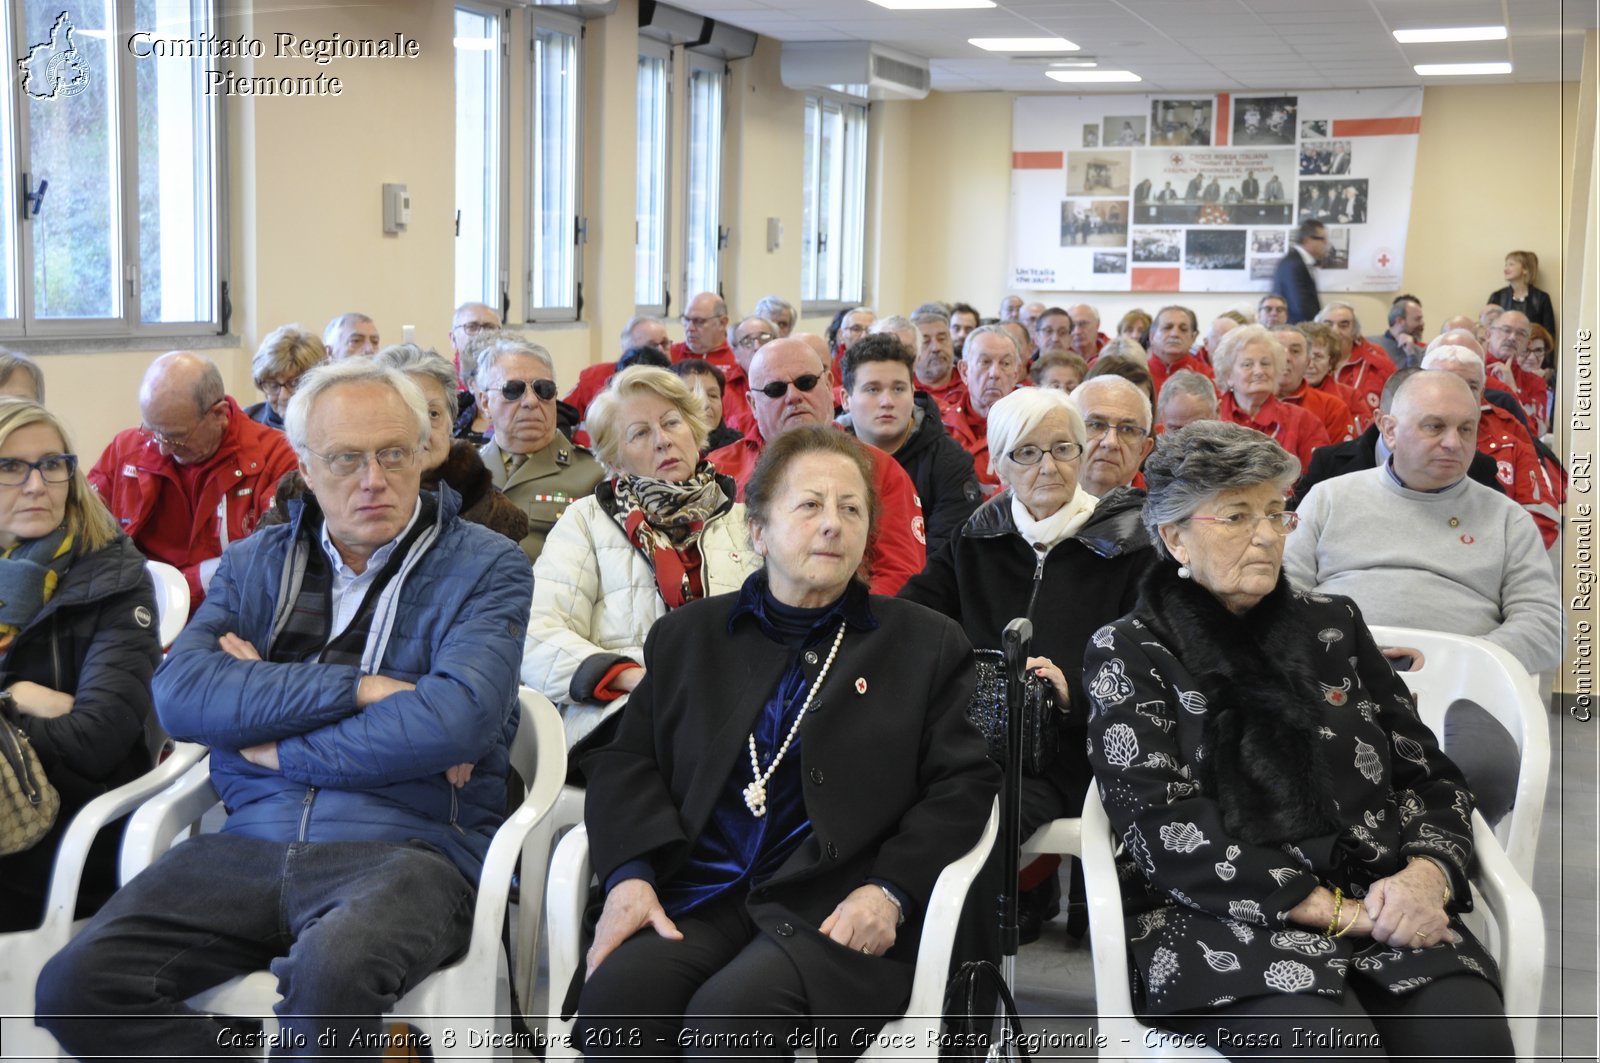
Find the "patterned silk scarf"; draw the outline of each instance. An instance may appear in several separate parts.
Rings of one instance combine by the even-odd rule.
[[[711,465],[702,461],[693,476],[682,483],[626,474],[616,477],[612,484],[618,505],[615,517],[630,540],[650,559],[662,595],[671,610],[705,595],[698,541],[705,522],[728,502]]]

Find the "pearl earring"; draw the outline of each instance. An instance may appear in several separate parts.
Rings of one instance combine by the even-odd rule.
[[[1187,565],[1180,565],[1177,571],[1179,578],[1184,579],[1190,579],[1192,574]]]

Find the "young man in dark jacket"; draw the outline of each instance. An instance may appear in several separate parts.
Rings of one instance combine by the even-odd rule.
[[[504,807],[509,742],[517,724],[518,669],[531,600],[531,570],[516,543],[458,517],[455,492],[422,493],[420,452],[429,432],[428,408],[414,382],[364,358],[309,371],[287,412],[286,431],[311,491],[288,522],[238,541],[224,555],[207,597],[154,679],[157,712],[173,736],[211,746],[210,776],[229,813],[224,829],[182,842],[118,892],[85,931],[45,967],[37,990],[37,1020],[73,1055],[211,1057],[217,1053],[217,1023],[186,1008],[186,998],[238,975],[270,967],[279,980],[280,1041],[286,1045],[377,1043],[381,1016],[409,988],[468,947],[478,874]]]
[[[844,416],[841,420],[861,441],[892,455],[910,477],[922,502],[928,555],[933,555],[979,505],[983,498],[970,455],[944,430],[933,396],[915,391],[914,356],[894,335],[883,333],[864,338],[851,347],[842,362]]]

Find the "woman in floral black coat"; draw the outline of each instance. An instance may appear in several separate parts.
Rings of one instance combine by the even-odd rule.
[[[1346,598],[1295,594],[1280,574],[1283,539],[1294,523],[1283,494],[1299,472],[1298,462],[1265,436],[1234,424],[1202,421],[1164,437],[1144,469],[1150,495],[1143,518],[1165,559],[1147,574],[1136,611],[1095,633],[1086,656],[1090,757],[1108,817],[1124,848],[1121,871],[1136,1008],[1147,1020],[1233,1057],[1339,1054],[1498,1059],[1512,1053],[1494,961],[1458,919],[1469,903],[1472,798],[1455,766],[1444,756],[1353,605]]]

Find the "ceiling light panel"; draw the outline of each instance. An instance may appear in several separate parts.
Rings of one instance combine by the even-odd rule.
[[[1404,44],[1443,43],[1503,40],[1507,38],[1507,28],[1503,25],[1488,26],[1394,30],[1393,35],[1397,42]]]
[[[1485,62],[1483,63],[1461,63],[1421,64],[1414,67],[1415,72],[1422,76],[1464,76],[1501,75],[1513,73],[1513,65],[1509,62]]]
[[[968,43],[986,51],[1016,53],[1014,52],[1063,52],[1080,50],[1078,45],[1069,40],[1059,37],[996,37],[994,38],[969,38]]]
[[[1059,82],[1068,83],[1079,83],[1138,82],[1142,80],[1139,75],[1127,70],[1048,70],[1046,76]]]
[[[984,9],[997,7],[994,0],[869,0],[874,4],[892,10],[945,10],[968,9]]]

